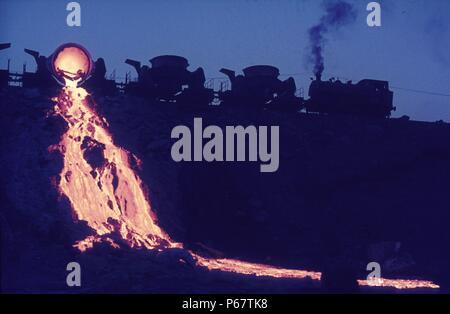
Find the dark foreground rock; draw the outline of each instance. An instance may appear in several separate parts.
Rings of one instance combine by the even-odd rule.
[[[366,120],[349,117],[329,117],[266,111],[257,113],[213,106],[204,110],[181,110],[172,104],[149,103],[137,97],[97,98],[98,110],[108,121],[116,143],[136,155],[142,162],[139,173],[145,183],[161,225],[174,239],[203,254],[325,272],[333,283],[334,269],[345,269],[349,277],[363,278],[367,275],[366,264],[377,259],[382,264],[384,277],[419,278],[434,280],[448,290],[450,257],[447,248],[450,238],[448,205],[450,201],[450,125],[443,123],[425,123],[401,120]],[[1,180],[2,290],[12,292],[61,292],[72,291],[65,285],[66,264],[78,260],[83,270],[82,292],[304,292],[339,290],[332,284],[323,289],[310,282],[264,278],[207,271],[180,260],[180,253],[160,253],[144,250],[116,249],[102,243],[82,254],[72,248],[73,243],[86,237],[91,231],[84,223],[75,221],[68,202],[55,188],[63,162],[61,156],[47,147],[58,143],[65,129],[64,122],[48,114],[53,105],[49,98],[36,93],[13,90],[2,94],[2,138],[0,150],[3,169]],[[193,118],[202,116],[204,124],[225,125],[280,125],[280,169],[274,174],[259,173],[259,163],[175,163],[170,156],[172,128],[177,125],[192,126]],[[86,143],[88,158],[97,168],[102,166],[102,148],[94,143]],[[354,288],[350,279],[345,287]]]

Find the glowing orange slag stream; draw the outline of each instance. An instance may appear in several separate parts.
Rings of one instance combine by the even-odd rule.
[[[88,63],[85,54],[76,47],[61,50],[54,59],[54,68],[59,70],[60,80],[64,80],[65,84],[59,96],[54,99],[56,103],[54,110],[67,122],[68,128],[57,147],[64,157],[64,165],[60,176],[59,189],[69,200],[77,218],[86,222],[96,233],[74,244],[81,252],[91,247],[97,242],[105,241],[116,247],[120,246],[113,240],[117,234],[122,241],[133,247],[142,247],[161,250],[172,248],[183,248],[183,245],[172,240],[158,225],[156,216],[151,207],[141,181],[131,166],[131,158],[137,158],[125,150],[115,145],[112,137],[108,130],[107,121],[99,116],[90,104],[87,91],[76,85],[89,74]],[[198,265],[209,269],[250,275],[302,279],[307,278],[319,282],[322,274],[318,272],[282,268],[230,259],[205,258],[189,250],[189,252]],[[360,285],[373,285],[399,288],[439,288],[429,281],[411,280],[392,280],[384,279],[377,282],[358,281]]]

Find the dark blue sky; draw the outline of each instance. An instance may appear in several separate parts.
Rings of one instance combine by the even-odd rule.
[[[218,70],[223,67],[239,70],[249,65],[260,64],[271,64],[279,67],[281,73],[288,74],[294,73],[298,87],[308,88],[312,67],[305,62],[308,52],[308,28],[316,24],[323,12],[320,0],[162,0],[158,1],[80,0],[82,12],[82,27],[70,27],[66,25],[66,6],[69,1],[59,0],[28,1],[24,0],[0,0],[0,42],[13,42],[13,48],[0,52],[0,67],[6,67],[7,59],[12,58],[11,69],[19,71],[25,61],[29,69],[34,67],[31,57],[23,53],[23,48],[35,49],[48,56],[59,44],[66,42],[78,42],[87,47],[95,59],[101,56],[105,58],[109,72],[116,69],[117,76],[124,76],[131,68],[122,62],[127,58],[145,61],[159,54],[178,54],[188,58],[192,69],[202,65],[208,77],[222,77]],[[366,23],[368,0],[347,0],[353,4],[358,14],[356,21],[337,32],[329,34],[325,52],[325,68],[324,77],[335,76],[356,81],[365,78],[390,80],[392,86],[450,94],[450,0],[382,0],[382,28],[369,28]],[[395,116],[408,115],[417,120],[435,121],[442,119],[450,122],[450,97],[430,95],[395,89],[395,103],[398,109]]]

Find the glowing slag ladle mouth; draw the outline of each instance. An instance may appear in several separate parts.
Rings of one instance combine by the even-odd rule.
[[[109,131],[109,123],[96,112],[92,97],[86,97],[90,94],[79,85],[88,79],[93,67],[89,52],[79,44],[66,44],[59,47],[51,57],[53,75],[64,86],[58,96],[53,99],[55,103],[54,112],[65,120],[68,130],[62,135],[59,143],[49,148],[59,151],[63,157],[63,167],[59,176],[58,189],[69,201],[75,217],[79,220],[86,222],[93,233],[73,245],[81,251],[85,251],[100,242],[108,242],[112,247],[119,248],[123,245],[130,247],[162,251],[172,249],[182,250],[191,257],[197,267],[238,274],[279,278],[304,279],[310,280],[313,284],[320,282],[321,272],[296,269],[290,269],[226,258],[207,258],[184,248],[183,244],[175,241],[159,226],[157,216],[152,207],[146,190],[133,165],[141,163],[137,157],[115,144],[113,136]],[[440,287],[429,281],[413,280],[381,280],[374,281],[362,280],[358,282],[361,286],[370,285],[392,287],[398,289],[431,288],[435,289]]]
[[[81,45],[73,43],[66,43],[57,48],[50,58],[50,65],[54,78],[62,85],[70,86],[68,85],[76,86],[80,85],[89,78],[90,75],[93,70],[93,63],[89,52]]]

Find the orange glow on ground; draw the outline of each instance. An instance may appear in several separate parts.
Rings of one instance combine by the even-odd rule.
[[[59,185],[60,189],[69,199],[78,219],[86,221],[90,227],[94,229],[99,236],[116,232],[132,246],[143,246],[150,249],[162,247],[178,247],[156,223],[156,218],[144,194],[141,181],[131,168],[128,159],[133,157],[124,150],[114,145],[112,138],[106,129],[107,125],[89,106],[86,97],[88,93],[82,88],[66,86],[58,99],[54,110],[65,119],[69,127],[68,131],[64,134],[59,145],[64,155],[64,164]],[[85,150],[81,147],[88,147],[98,142],[103,147],[104,163],[95,169],[87,162],[84,156]]]
[[[144,247],[148,249],[183,248],[183,244],[174,242],[158,225],[156,216],[149,203],[142,187],[142,182],[130,165],[130,158],[134,158],[130,153],[114,144],[113,138],[109,132],[106,120],[99,117],[89,104],[88,93],[82,88],[77,87],[77,81],[66,80],[66,85],[56,100],[55,111],[67,122],[68,130],[62,137],[58,148],[65,158],[59,185],[60,192],[67,196],[78,219],[85,221],[96,233],[73,245],[83,252],[99,242],[105,241],[117,248],[121,247],[108,236],[117,235],[131,247]],[[231,259],[222,259],[206,258],[189,251],[198,266],[210,269],[241,274],[279,278],[309,279],[320,282],[321,273],[312,271],[289,269]],[[432,283],[412,280],[384,280],[382,285],[403,289],[422,287],[439,288]],[[85,159],[86,150],[95,145],[103,150],[103,162],[94,167]],[[71,71],[81,67],[75,66],[64,57],[59,65],[71,65]],[[362,287],[370,283],[362,280],[358,282]]]
[[[198,265],[205,267],[211,270],[217,270],[242,274],[260,276],[272,277],[277,278],[310,279],[319,281],[321,278],[321,273],[319,272],[291,269],[280,268],[263,264],[251,263],[234,259],[227,259],[223,258],[219,259],[204,258],[192,252],[189,253],[196,259]]]
[[[123,149],[114,145],[112,137],[107,130],[107,122],[99,117],[89,105],[87,98],[88,94],[85,89],[76,87],[76,82],[66,81],[67,85],[56,100],[55,111],[64,118],[70,129],[63,135],[58,148],[64,156],[64,164],[59,185],[61,192],[68,197],[78,219],[86,221],[90,227],[96,231],[96,235],[91,236],[73,245],[82,251],[92,248],[95,243],[106,241],[117,247],[107,234],[118,233],[132,247],[145,247],[149,249],[182,248],[182,244],[174,242],[157,224],[157,219],[147,199],[143,189],[141,180],[131,168],[129,161],[133,156]],[[198,265],[209,269],[260,276],[267,276],[279,278],[310,278],[314,280],[320,280],[320,273],[301,270],[286,269],[231,259],[213,259],[205,258],[197,254],[190,252]],[[95,169],[84,159],[83,142],[86,137],[104,145],[104,165]]]
[[[441,286],[437,285],[430,281],[418,280],[395,279],[391,279],[379,278],[381,279],[362,280],[358,280],[358,284],[361,286],[380,287],[386,287],[398,289],[416,289],[420,288],[435,289],[439,289]]]

